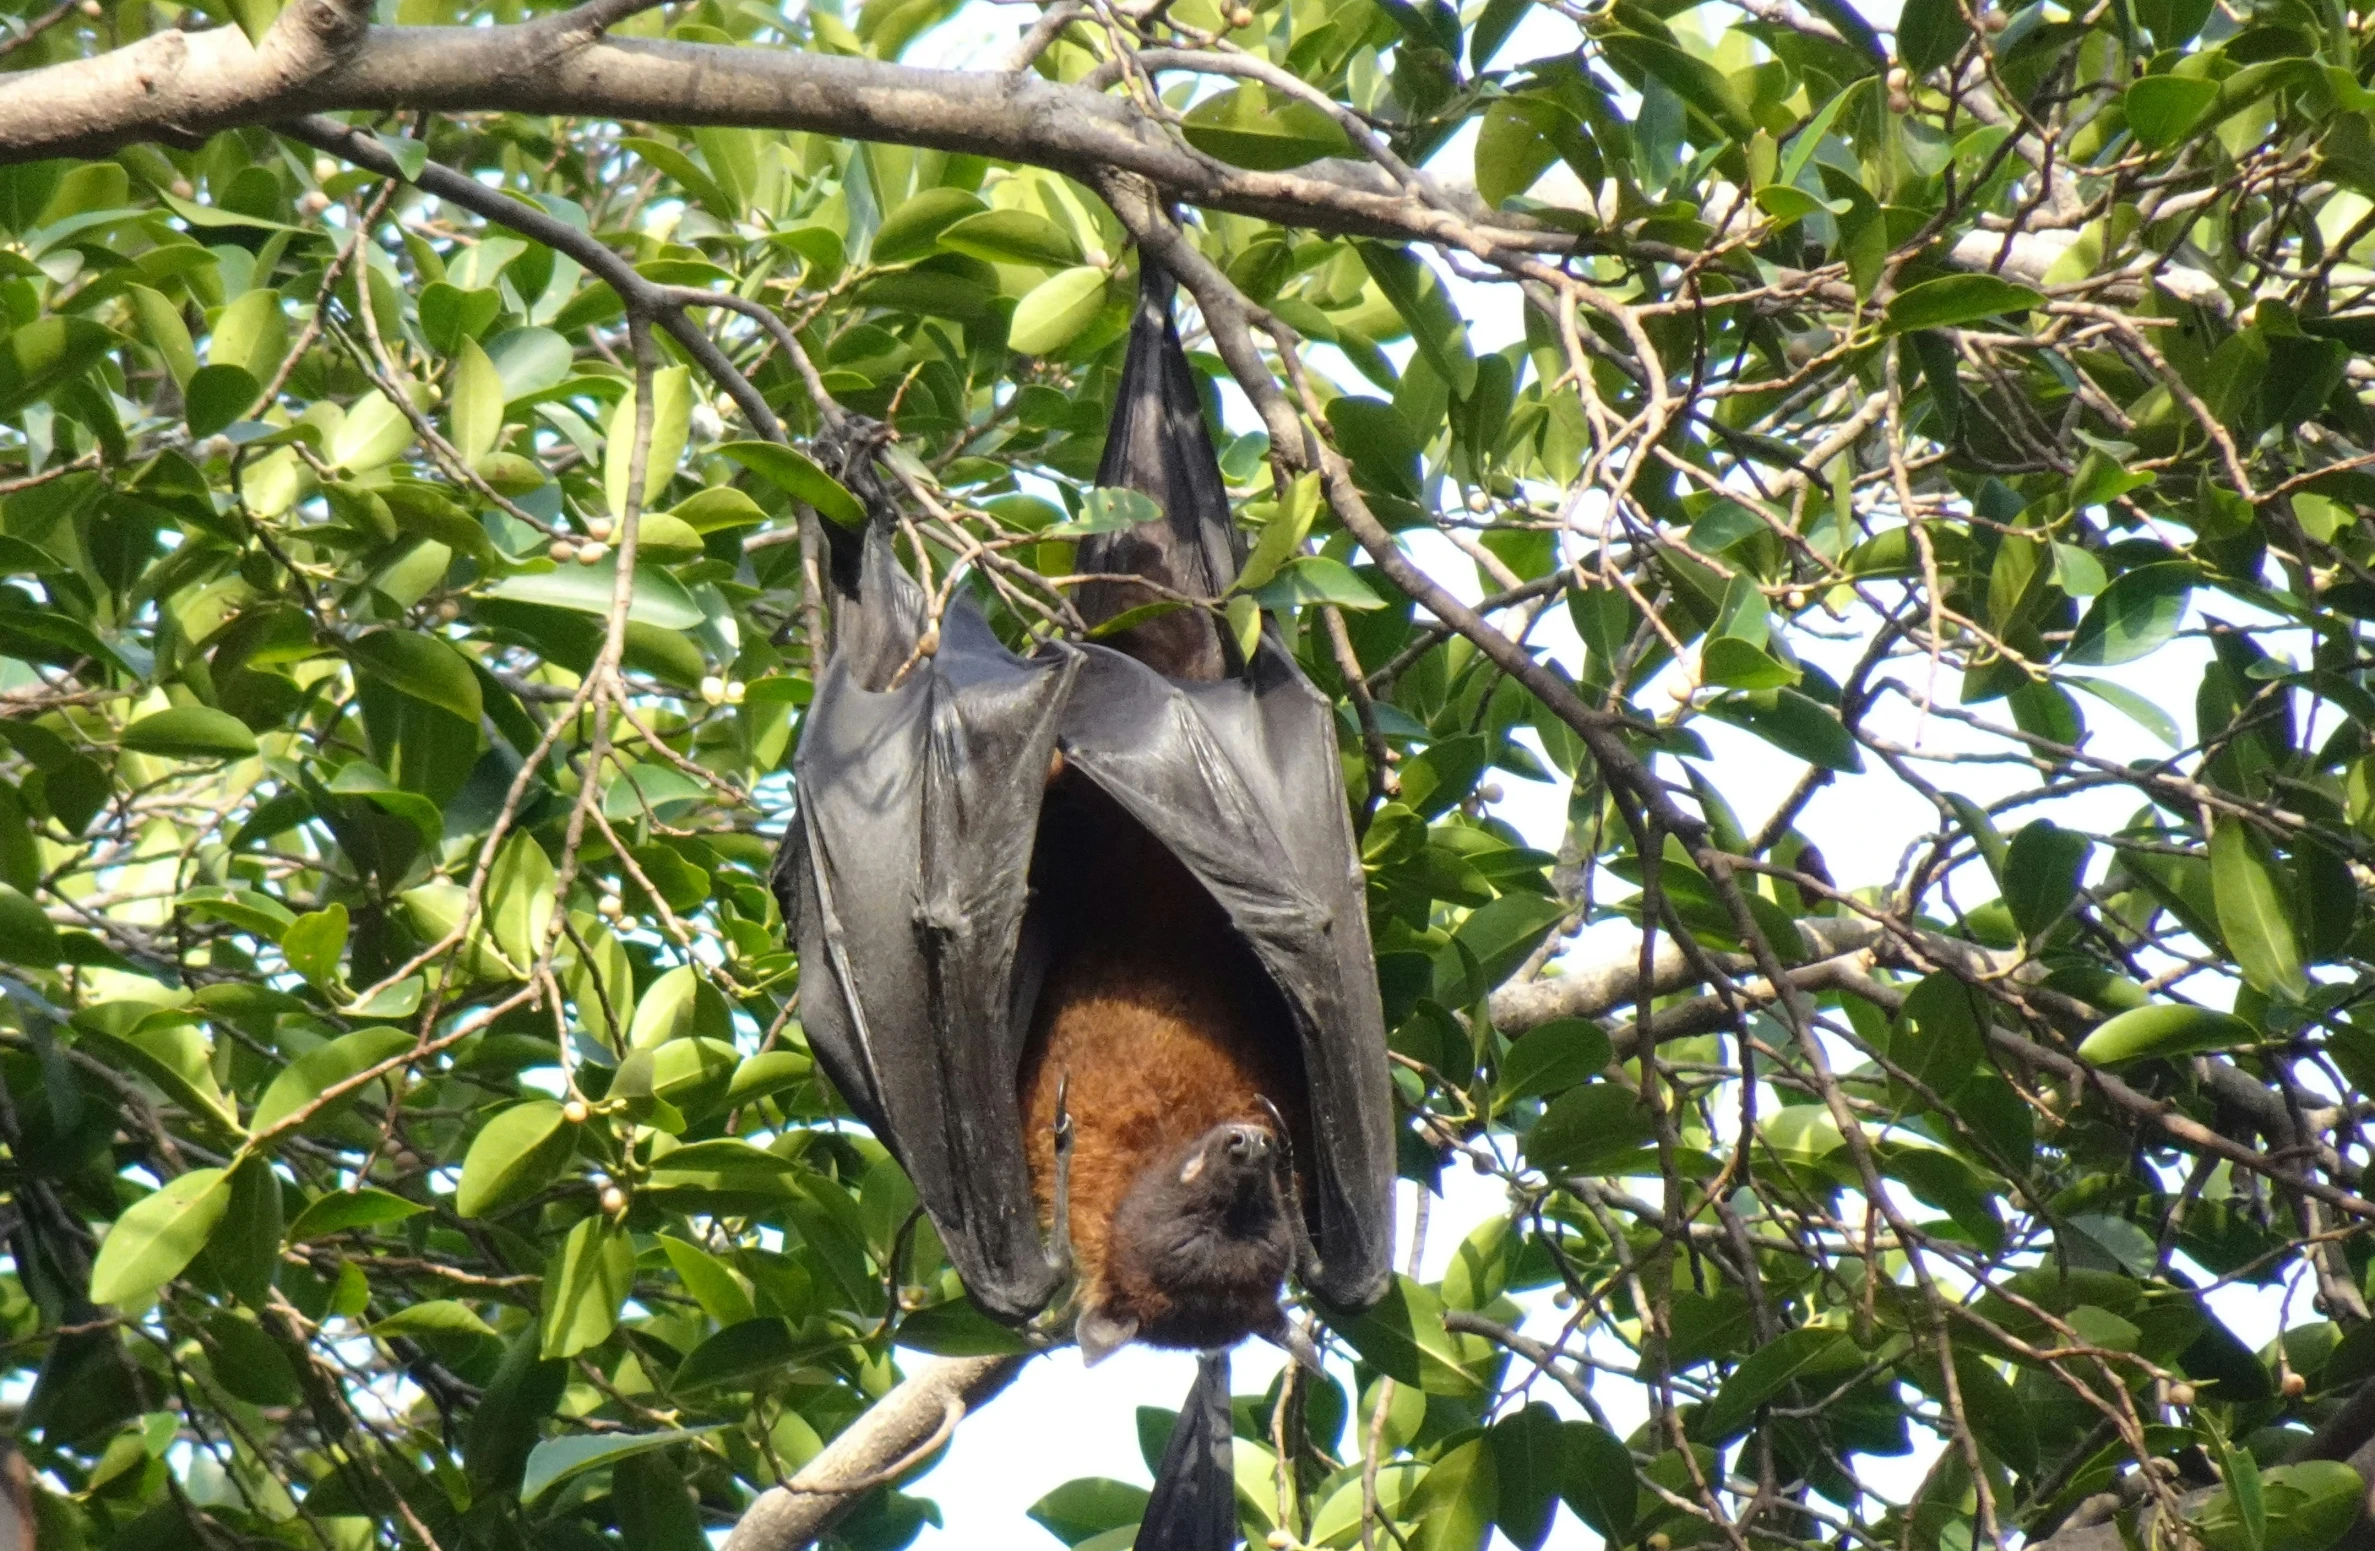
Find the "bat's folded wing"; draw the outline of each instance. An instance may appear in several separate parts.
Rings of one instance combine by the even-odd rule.
[[[826,667],[795,758],[799,810],[776,873],[802,963],[801,1019],[812,1050],[843,1094],[907,1170],[973,1297],[986,1311],[1013,1321],[1035,1314],[1054,1292],[1025,1165],[1016,1077],[1027,1028],[1016,1021],[1014,982],[1032,846],[1045,775],[1078,659],[1068,654],[1023,660],[1006,651],[971,608],[949,610],[940,649],[895,687],[869,691],[839,655]]]
[[[1266,639],[1243,677],[1201,683],[1167,679],[1122,654],[1089,646],[1062,719],[1061,734],[1068,762],[1118,801],[1204,884],[1282,992],[1299,1037],[1312,1123],[1315,1244],[1321,1268],[1310,1290],[1338,1309],[1364,1309],[1381,1294],[1389,1274],[1394,1140],[1385,1033],[1366,914],[1364,879],[1351,830],[1330,707],[1277,644]]]

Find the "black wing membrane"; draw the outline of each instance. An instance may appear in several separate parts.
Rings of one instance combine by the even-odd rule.
[[[1185,609],[1145,620],[1136,648],[1174,672],[1098,644],[1053,643],[1026,659],[1005,648],[966,598],[948,609],[937,651],[901,676],[925,622],[921,589],[898,568],[880,522],[862,537],[839,535],[834,641],[794,759],[798,810],[778,859],[775,884],[800,949],[803,1027],[824,1070],[907,1170],[973,1299],[990,1314],[1019,1323],[1041,1310],[1056,1291],[1030,1190],[1016,1078],[1038,985],[1026,880],[1053,753],[1116,800],[1202,882],[1272,979],[1290,1015],[1308,1084],[1311,1199],[1304,1204],[1319,1265],[1304,1281],[1328,1305],[1355,1310],[1375,1301],[1388,1279],[1394,1144],[1384,1037],[1358,856],[1345,805],[1332,712],[1280,643],[1266,637],[1243,664],[1208,610]],[[1235,575],[1235,546],[1221,477],[1171,315],[1168,277],[1146,278],[1100,482],[1143,490],[1163,507],[1162,518],[1083,550],[1083,565],[1131,571],[1193,596],[1216,597]],[[1141,603],[1120,583],[1083,610],[1107,618]]]

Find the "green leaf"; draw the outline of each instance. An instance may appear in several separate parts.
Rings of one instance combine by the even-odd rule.
[[[2054,682],[2078,689],[2113,707],[2172,749],[2178,748],[2182,742],[2179,724],[2162,708],[2130,688],[2112,681],[2079,675],[2056,675]]]
[[[243,293],[222,310],[213,323],[207,355],[210,364],[241,366],[259,383],[274,375],[287,353],[289,338],[281,294],[269,288],[257,288]]]
[[[2221,815],[2214,823],[2208,849],[2218,925],[2228,950],[2250,986],[2261,994],[2296,1003],[2307,994],[2308,985],[2298,931],[2290,912],[2286,891],[2277,878],[2277,865],[2246,821]]]
[[[2003,888],[2005,903],[2025,936],[2032,941],[2042,938],[2063,916],[2075,901],[2092,843],[2085,835],[2061,828],[2048,819],[2039,819],[2022,828],[2012,839],[2007,855]]]
[[[375,1067],[414,1046],[416,1037],[407,1029],[379,1027],[347,1034],[296,1057],[274,1080],[259,1101],[250,1123],[252,1131],[265,1133],[316,1100],[330,1088]],[[344,1100],[325,1107],[308,1121],[308,1128],[321,1128],[352,1102]]]
[[[619,139],[620,148],[631,152],[662,171],[721,221],[731,223],[739,220],[742,213],[739,203],[722,189],[717,182],[680,148],[649,137],[629,136]]]
[[[620,1309],[632,1288],[636,1252],[625,1230],[598,1216],[581,1220],[569,1233],[545,1277],[540,1328],[542,1354],[548,1358],[570,1358],[609,1339]]]
[[[722,1259],[682,1239],[662,1233],[658,1241],[671,1268],[705,1314],[723,1328],[747,1321],[755,1316],[750,1292]]]
[[[2024,312],[2043,304],[2042,293],[1992,274],[1974,273],[1940,277],[1912,285],[1890,300],[1884,314],[1883,332],[1889,334],[1956,327],[2009,313]],[[1936,0],[1949,5],[1953,0]]]
[[[553,890],[555,874],[551,861],[535,838],[523,828],[506,841],[489,872],[485,896],[487,924],[495,945],[523,976],[543,951],[555,905]]]
[[[1793,688],[1781,688],[1767,691],[1724,694],[1701,708],[1702,713],[1751,733],[1785,753],[1813,765],[1841,773],[1861,773],[1863,766],[1860,748],[1832,709]]]
[[[197,1255],[229,1207],[231,1190],[228,1172],[218,1167],[188,1171],[134,1204],[117,1219],[101,1244],[91,1272],[90,1296],[94,1302],[113,1305],[130,1313],[152,1305],[159,1290],[183,1271]]]
[[[336,981],[339,963],[344,954],[349,930],[348,912],[342,903],[333,902],[323,909],[296,918],[282,933],[281,945],[289,967],[315,986],[325,986]]]
[[[1125,531],[1160,519],[1161,507],[1145,493],[1126,487],[1096,487],[1083,498],[1080,516],[1039,530],[1042,539],[1071,539]]]
[[[609,615],[616,578],[616,555],[614,551],[595,565],[566,564],[542,571],[525,571],[504,577],[479,589],[484,596],[565,609],[605,619]],[[701,627],[707,617],[681,583],[654,565],[638,565],[631,590],[629,619],[661,630],[688,631]]]
[[[60,940],[56,929],[36,902],[12,887],[0,886],[0,960],[26,967],[46,971],[59,964]]]
[[[1925,977],[1907,995],[1887,1048],[1892,1063],[1942,1101],[1950,1100],[1975,1073],[1984,1055],[1988,1018],[1979,994],[1951,973],[1939,972]]]
[[[2096,666],[2118,665],[2149,655],[2174,637],[2184,620],[2198,572],[2186,562],[2170,561],[2140,566],[2117,577],[2094,601],[2078,625],[2062,658],[2067,663]]]
[[[815,509],[822,516],[845,527],[862,528],[868,519],[864,506],[847,489],[802,452],[776,443],[741,441],[722,444],[717,450],[785,493]]]
[[[648,506],[674,475],[688,441],[692,398],[689,367],[673,366],[652,373],[652,422],[638,507]],[[623,518],[627,508],[638,412],[638,397],[632,389],[622,397],[608,427],[604,456],[604,491],[611,514]]]
[[[693,1349],[675,1371],[674,1388],[679,1395],[708,1387],[737,1384],[748,1389],[746,1380],[778,1374],[798,1359],[799,1352],[786,1319],[764,1316],[723,1329]]]
[[[1475,392],[1478,370],[1466,328],[1436,272],[1406,248],[1363,241],[1356,246],[1364,265],[1408,326],[1421,352],[1457,399],[1466,400]]]
[[[712,486],[704,489],[680,503],[667,514],[699,535],[761,524],[768,520],[768,515],[745,491],[729,486]]]
[[[495,449],[500,438],[506,399],[503,381],[490,357],[473,338],[462,342],[455,358],[450,416],[451,438],[464,462],[474,466]]]
[[[939,247],[989,262],[1059,269],[1081,264],[1083,260],[1082,250],[1072,235],[1041,214],[1019,209],[992,209],[961,218],[938,233]]]
[[[209,437],[238,421],[256,403],[263,385],[242,366],[216,363],[197,370],[184,390],[185,421],[193,438]]]
[[[1566,1432],[1560,1418],[1547,1404],[1536,1402],[1494,1423],[1486,1433],[1498,1486],[1493,1518],[1502,1535],[1523,1551],[1537,1551],[1547,1537],[1566,1475],[1568,1453]]]
[[[1600,35],[1600,46],[1618,66],[1633,74],[1654,78],[1722,133],[1744,143],[1757,131],[1754,118],[1728,78],[1713,65],[1668,42],[1631,32],[1611,31]]]
[[[1104,309],[1109,279],[1103,267],[1083,265],[1060,271],[1029,291],[1017,304],[1008,331],[1009,347],[1025,355],[1051,355],[1073,342]]]
[[[654,1452],[722,1430],[718,1425],[638,1434],[611,1433],[544,1439],[530,1452],[518,1492],[523,1505],[533,1503],[559,1482],[586,1470],[608,1466],[623,1458]]]
[[[1597,1024],[1582,1018],[1560,1018],[1538,1026],[1517,1039],[1501,1062],[1498,1085],[1501,1102],[1550,1094],[1587,1082],[1609,1064],[1613,1052],[1607,1035]]]
[[[1623,1443],[1604,1429],[1585,1421],[1567,1421],[1568,1469],[1561,1495],[1576,1515],[1612,1545],[1629,1540],[1638,1509],[1639,1488],[1633,1458]]]
[[[1256,604],[1263,609],[1290,609],[1315,605],[1329,605],[1359,611],[1383,608],[1385,602],[1345,564],[1329,557],[1320,555],[1293,556],[1269,581],[1251,594]]]
[[[1487,1439],[1475,1438],[1452,1449],[1436,1460],[1402,1509],[1402,1517],[1415,1523],[1416,1529],[1407,1542],[1413,1551],[1480,1551],[1492,1529],[1499,1500],[1496,1455]]]
[[[1570,115],[1555,103],[1541,97],[1503,97],[1488,105],[1478,131],[1474,157],[1474,177],[1479,196],[1492,208],[1498,210],[1507,199],[1525,193],[1558,158],[1560,135],[1576,133]]]
[[[1139,1524],[1151,1494],[1144,1488],[1107,1478],[1089,1477],[1069,1481],[1051,1491],[1027,1510],[1028,1516],[1067,1546],[1077,1546],[1097,1534]]]
[[[392,627],[367,633],[348,644],[348,655],[365,671],[403,693],[454,714],[475,730],[483,711],[481,686],[469,662],[458,650],[437,636]]]
[[[877,265],[903,264],[933,253],[943,232],[960,221],[989,213],[980,197],[958,188],[938,187],[921,191],[887,214],[875,235],[870,259]]]
[[[1331,1317],[1328,1322],[1366,1360],[1401,1383],[1413,1385],[1427,1393],[1452,1397],[1475,1397],[1484,1393],[1484,1376],[1492,1361],[1492,1348],[1480,1338],[1451,1334],[1443,1326],[1443,1308],[1434,1291],[1398,1273],[1378,1304],[1355,1318]]]
[[[182,760],[237,759],[258,753],[256,740],[245,724],[227,713],[207,707],[191,706],[156,712],[135,721],[125,728],[120,739],[125,749]]]
[[[280,1262],[283,1226],[281,1187],[268,1159],[250,1153],[231,1170],[225,1212],[208,1240],[206,1255],[217,1276],[243,1302],[259,1311],[268,1303]]]
[[[448,1299],[434,1299],[409,1305],[370,1326],[371,1333],[382,1338],[399,1335],[452,1337],[456,1336],[499,1339],[499,1333],[465,1303]]]
[[[1553,1100],[1521,1141],[1526,1160],[1532,1167],[1554,1175],[1594,1175],[1628,1162],[1653,1139],[1653,1127],[1634,1095],[1614,1083],[1594,1082],[1572,1089]]]
[[[1231,165],[1262,171],[1287,170],[1323,158],[1348,155],[1352,147],[1346,133],[1331,115],[1301,98],[1272,92],[1262,84],[1250,82],[1212,95],[1190,109],[1181,124],[1182,133],[1194,148]]]
[[[113,332],[85,318],[54,316],[38,317],[0,340],[0,419],[12,418],[18,411],[80,378],[119,342]]]
[[[369,1186],[326,1194],[307,1205],[288,1229],[290,1242],[303,1242],[359,1228],[375,1227],[404,1220],[430,1210],[426,1205]]]
[[[2123,106],[2129,127],[2138,142],[2156,152],[2170,149],[2182,142],[2202,120],[2219,97],[2219,85],[2211,80],[2165,74],[2148,76],[2131,84],[2123,95]]]
[[[2140,1059],[2163,1059],[2192,1054],[2250,1047],[2260,1042],[2259,1030],[2241,1018],[2206,1008],[2174,1004],[2158,1004],[2131,1009],[2103,1021],[2085,1038],[2076,1052],[2081,1059],[2106,1067]]]
[[[161,293],[147,286],[135,284],[125,288],[143,335],[160,356],[176,384],[186,391],[199,368],[194,343],[180,309]]]
[[[468,1148],[455,1198],[455,1210],[464,1217],[487,1217],[536,1195],[557,1179],[574,1154],[577,1139],[558,1102],[540,1099],[518,1103],[487,1122]]]
[[[1748,1429],[1760,1407],[1779,1396],[1788,1385],[1801,1378],[1838,1377],[1861,1368],[1864,1355],[1844,1332],[1810,1326],[1785,1331],[1747,1357],[1722,1384],[1715,1396],[1692,1420],[1691,1434],[1700,1441],[1720,1443]]]
[[[1899,57],[1905,68],[1917,78],[1948,65],[1971,36],[1970,26],[1957,0],[1907,0],[1901,11],[1896,32]]]

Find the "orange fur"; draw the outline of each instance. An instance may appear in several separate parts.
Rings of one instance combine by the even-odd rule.
[[[1255,958],[1199,883],[1115,804],[1082,779],[1065,774],[1052,783],[1033,874],[1056,928],[1056,944],[1025,1051],[1019,1084],[1033,1192],[1044,1221],[1050,1218],[1058,1085],[1075,1132],[1069,1178],[1071,1243],[1086,1304],[1111,1308],[1151,1327],[1170,1306],[1162,1288],[1111,1285],[1106,1278],[1107,1242],[1114,1213],[1141,1172],[1225,1121],[1268,1123],[1255,1095],[1267,1096],[1287,1119],[1299,1166],[1309,1155],[1299,1051],[1282,1003]]]

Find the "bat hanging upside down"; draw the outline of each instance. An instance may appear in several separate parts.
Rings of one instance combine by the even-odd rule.
[[[1240,548],[1198,394],[1170,314],[1171,280],[1148,261],[1097,483],[1151,496],[1159,518],[1081,540],[1079,611],[1105,638],[1010,651],[962,593],[937,622],[887,537],[896,523],[864,452],[819,451],[876,515],[862,530],[830,529],[834,636],[794,761],[798,806],[774,878],[800,953],[802,1023],[815,1056],[855,1110],[906,1169],[976,1307],[1022,1328],[1068,1317],[1090,1361],[1131,1340],[1204,1353],[1137,1536],[1138,1551],[1224,1551],[1237,1537],[1226,1350],[1254,1334],[1319,1363],[1279,1301],[1289,1274],[1324,1308],[1353,1312],[1373,1304],[1388,1282],[1394,1142],[1381,1007],[1332,711],[1269,628],[1245,652],[1208,607],[1121,617],[1163,597],[1221,598],[1235,577]]]
[[[1316,1369],[1320,1361],[1278,1302],[1287,1273],[1305,1268],[1311,1253],[1294,1166],[1296,1137],[1310,1134],[1292,1022],[1268,978],[1201,884],[1123,809],[1090,782],[1060,772],[1043,804],[1032,882],[1059,945],[1042,987],[1019,1082],[1032,1185],[1060,1264],[1067,1251],[1077,1275],[1077,1339],[1092,1364],[1130,1339],[1161,1347],[1220,1350],[1256,1334],[1287,1348]]]

